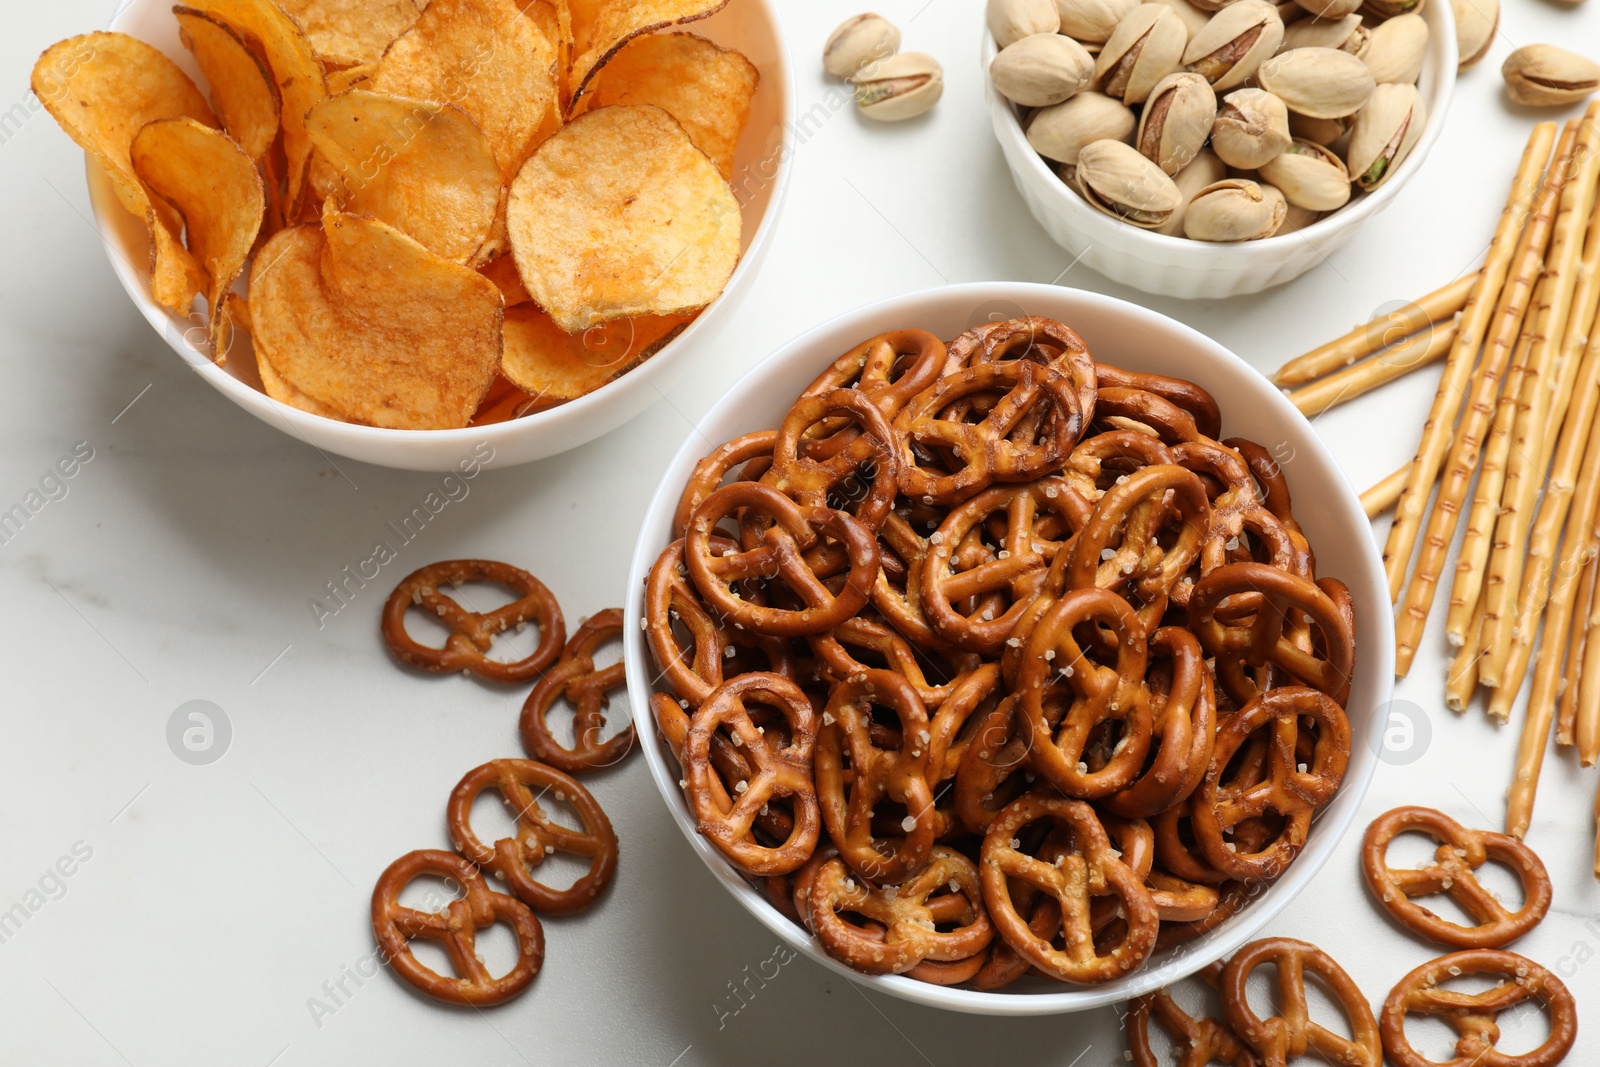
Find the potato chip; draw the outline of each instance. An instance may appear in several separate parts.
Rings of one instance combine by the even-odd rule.
[[[676,313],[701,308],[722,292],[740,256],[741,214],[728,182],[667,111],[650,105],[603,107],[585,113],[539,147],[516,178],[507,204],[510,238],[519,272],[530,294],[563,330],[573,334],[603,321],[630,316]]]
[[[191,52],[210,87],[211,104],[225,129],[251,160],[260,160],[272,146],[278,134],[281,107],[278,89],[270,70],[233,28],[200,11],[180,6],[174,8],[183,45]]]
[[[598,69],[609,60],[630,40],[645,33],[707,17],[725,6],[727,0],[564,0],[568,13],[571,46],[569,89],[574,104],[585,91],[588,83]]]
[[[255,351],[258,372],[262,382],[264,392],[273,399],[302,411],[322,417],[345,422],[359,422],[347,414],[329,405],[316,400],[293,386],[274,369],[258,344]]]
[[[531,405],[532,398],[502,375],[497,375],[470,422],[475,427],[508,421],[524,413],[525,406]]]
[[[377,62],[327,72],[326,81],[329,94],[336,95],[356,87],[368,87],[367,84],[377,72]]]
[[[495,225],[504,191],[500,172],[487,139],[466,113],[455,107],[357,89],[323,100],[307,117],[308,132],[320,159],[326,159],[338,176],[330,202],[342,210],[372,216],[395,227],[447,259],[475,266],[489,257],[479,256]]]
[[[593,78],[583,100],[585,108],[622,104],[655,104],[676,118],[696,145],[714,161],[725,179],[732,180],[735,151],[749,116],[751,102],[759,83],[759,72],[746,57],[690,33],[639,36],[626,44]]]
[[[594,391],[649,358],[694,319],[693,315],[647,316],[620,319],[601,324],[579,334],[567,334],[538,307],[531,304],[509,308],[506,312],[501,372],[510,381],[547,406],[576,399]]]
[[[486,133],[505,180],[509,181],[535,145],[547,115],[556,105],[555,49],[535,20],[524,15],[515,0],[433,0],[414,27],[391,44],[368,88],[381,92],[457,105]]]
[[[329,211],[320,226],[300,226],[277,233],[257,254],[250,278],[251,317],[257,349],[286,382],[321,405],[375,426],[409,429],[455,428],[467,425],[496,374],[501,358],[502,302],[498,288],[476,272],[438,256],[393,227],[369,217]]]
[[[321,59],[331,66],[343,68],[376,61],[394,40],[414,25],[426,5],[425,0],[277,0],[281,5],[301,26]]]
[[[151,295],[154,300],[181,316],[188,314],[197,295],[206,289],[205,276],[197,261],[183,242],[183,220],[172,206],[145,194],[150,201],[145,216],[151,239],[149,263]]]
[[[181,69],[157,49],[125,34],[97,32],[65,40],[44,51],[33,70],[30,87],[66,133],[108,173],[121,203],[136,216],[147,219],[151,208],[129,160],[133,138],[146,123],[162,119],[189,117],[213,126],[218,123],[201,92]]]
[[[500,288],[506,308],[510,308],[520,304],[532,302],[532,298],[524,286],[516,267],[514,257],[510,255],[501,255],[479,268],[479,272],[492,281]]]
[[[130,152],[133,169],[149,191],[172,206],[182,216],[189,250],[205,275],[214,358],[223,363],[227,350],[223,309],[225,297],[242,271],[261,226],[265,209],[264,186],[253,162],[228,135],[188,118],[151,122],[136,135]]]

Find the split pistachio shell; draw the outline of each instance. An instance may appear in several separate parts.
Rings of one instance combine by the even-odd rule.
[[[868,13],[852,17],[836,28],[825,43],[823,58],[824,69],[833,77],[850,80],[869,63],[892,56],[898,50],[900,43],[900,31],[880,15]]]
[[[1217,12],[1187,44],[1182,59],[1188,69],[1201,74],[1220,92],[1244,84],[1268,57],[1273,55],[1282,41],[1285,29],[1277,8],[1263,0],[1238,0]]]
[[[1219,157],[1230,166],[1245,170],[1257,169],[1287,149],[1291,143],[1288,108],[1278,97],[1262,89],[1247,88],[1236,90],[1225,97],[1212,131],[1212,147]]]
[[[1089,85],[1094,75],[1095,60],[1078,42],[1063,34],[1036,34],[1022,39],[1001,50],[990,64],[990,75],[996,90],[1015,103],[1028,107],[1044,107],[1061,103]]]
[[[1004,48],[1025,37],[1041,33],[1057,33],[1061,28],[1055,0],[987,0],[987,25],[999,48]]]
[[[1120,141],[1102,140],[1085,146],[1079,154],[1076,175],[1080,190],[1089,202],[1102,211],[1144,228],[1155,228],[1165,222],[1180,205],[1181,196],[1172,178],[1132,147]]]
[[[1495,37],[1500,19],[1500,0],[1452,0],[1459,56],[1458,70],[1464,70],[1476,64],[1487,52]]]
[[[1164,4],[1146,3],[1139,6],[1121,21],[1103,47],[1096,61],[1095,78],[1100,90],[1131,105],[1144,102],[1157,82],[1180,67],[1189,32],[1175,13]],[[1261,2],[1261,0],[1241,0],[1241,2]]]
[[[1292,205],[1288,203],[1282,192],[1278,188],[1257,177],[1257,183],[1261,190],[1263,195],[1271,205],[1272,215],[1274,222],[1272,232],[1267,236],[1275,236],[1282,232],[1282,226]]]
[[[1184,24],[1191,38],[1196,33],[1209,21],[1212,12],[1204,9],[1187,0],[1157,0],[1172,9]]]
[[[1153,90],[1144,106],[1135,143],[1139,151],[1169,175],[1173,175],[1188,165],[1208,139],[1217,110],[1215,94],[1208,82],[1200,75],[1188,72],[1177,72],[1166,77]]]
[[[1511,99],[1516,103],[1537,107],[1558,107],[1580,102],[1600,88],[1600,64],[1586,57],[1551,45],[1535,44],[1516,49],[1504,62],[1502,72]]]
[[[1318,20],[1337,20],[1354,13],[1361,7],[1363,0],[1295,0],[1300,7]]]
[[[1335,210],[1347,203],[1351,195],[1350,176],[1342,160],[1322,146],[1309,142],[1297,141],[1277,157],[1260,167],[1261,177],[1281,191],[1289,204],[1316,212]]]
[[[1328,146],[1339,140],[1347,131],[1348,125],[1346,119],[1322,119],[1291,113],[1289,119],[1289,129],[1293,139],[1309,141],[1324,146]]]
[[[1426,6],[1426,0],[1366,0],[1361,9],[1364,14],[1369,16],[1369,22],[1376,22],[1406,14],[1420,14]]]
[[[1103,140],[1127,142],[1135,132],[1137,121],[1133,111],[1119,101],[1097,92],[1082,91],[1060,104],[1040,109],[1029,119],[1026,134],[1029,144],[1045,158],[1074,166],[1084,145]]]
[[[1172,236],[1183,236],[1183,220],[1188,204],[1199,191],[1227,177],[1225,164],[1208,148],[1203,148],[1189,164],[1172,177],[1179,191],[1181,199],[1180,204],[1167,221],[1157,228],[1157,232]]]
[[[1368,67],[1377,83],[1415,84],[1420,74],[1429,36],[1428,25],[1420,15],[1406,14],[1384,21],[1371,30],[1369,44],[1361,59]]]
[[[932,57],[923,53],[908,52],[898,54],[873,64],[856,78],[856,101],[862,115],[879,121],[899,121],[923,114],[935,104],[943,93],[942,66]]]
[[[1375,189],[1391,176],[1419,139],[1426,120],[1425,104],[1415,86],[1387,83],[1377,87],[1367,105],[1356,115],[1351,127],[1346,157],[1347,168],[1352,180],[1364,191]]]
[[[1371,72],[1360,58],[1336,49],[1322,47],[1294,48],[1262,63],[1257,73],[1258,84],[1282,99],[1291,111],[1314,118],[1341,118],[1358,112],[1372,95],[1376,82]]]
[[[1233,242],[1253,240],[1270,236],[1282,223],[1286,214],[1286,205],[1282,199],[1272,197],[1254,180],[1229,178],[1215,183],[1199,191],[1188,205],[1184,220],[1184,233],[1191,239],[1214,242]]]
[[[1060,23],[1059,32],[1072,37],[1082,43],[1102,43],[1108,40],[1118,23],[1140,5],[1138,0],[1054,0]]]
[[[1280,52],[1305,47],[1329,47],[1360,56],[1368,46],[1370,35],[1360,15],[1350,14],[1337,19],[1303,18],[1287,24]]]

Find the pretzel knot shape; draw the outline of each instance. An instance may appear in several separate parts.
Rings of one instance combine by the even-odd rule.
[[[773,673],[757,672],[734,677],[717,688],[694,714],[684,743],[683,759],[687,797],[701,833],[738,869],[755,877],[788,873],[802,866],[815,848],[822,826],[813,775],[813,754],[818,723],[810,699],[792,681]],[[742,750],[753,774],[729,798],[732,807],[724,809],[716,802],[721,783],[711,765],[712,740],[722,728],[729,732],[729,740]],[[794,814],[789,837],[772,848],[752,836],[752,826],[770,801],[787,797]],[[787,721],[788,737],[782,744],[768,741],[749,715],[747,700],[775,708]]]
[[[951,343],[944,373],[949,374],[967,367],[1008,360],[1026,360],[1048,366],[1073,380],[1086,426],[1093,418],[1098,384],[1097,377],[1099,365],[1094,362],[1087,345],[1078,333],[1059,321],[1039,316],[1025,316],[1017,318],[980,324],[958,336]]]
[[[1211,674],[1206,668],[1198,641],[1186,630],[1179,627],[1161,627],[1149,638],[1149,656],[1170,660],[1171,669],[1164,693],[1151,693],[1154,754],[1144,772],[1135,782],[1107,798],[1106,807],[1116,814],[1132,818],[1148,818],[1180,804],[1198,788],[1207,772],[1215,737],[1216,709]]]
[[[375,886],[372,903],[372,926],[383,956],[398,975],[418,990],[439,1000],[462,1005],[487,1006],[502,1003],[518,995],[531,984],[541,968],[544,955],[544,933],[537,917],[525,904],[508,895],[492,891],[475,865],[455,853],[439,850],[416,850],[398,859],[383,872]],[[511,972],[494,978],[475,954],[476,933],[501,920],[510,926],[517,940],[518,958]],[[462,888],[463,896],[450,902],[442,911],[422,911],[400,904],[399,899],[406,886],[418,877],[432,875],[452,880]],[[417,937],[442,943],[458,976],[444,976],[417,961],[408,944]]]
[[[853,516],[874,533],[881,528],[894,503],[897,487],[895,436],[884,414],[870,396],[854,389],[839,389],[799,399],[784,417],[774,445],[772,466],[761,480],[803,505],[826,507],[831,495],[849,499]],[[818,441],[811,435],[820,427],[835,423],[842,424],[827,441]],[[830,456],[813,456],[813,450],[832,451]],[[802,448],[806,444],[828,446],[821,449]]]
[[[924,866],[934,842],[935,810],[928,777],[931,736],[927,712],[910,683],[901,674],[885,670],[867,670],[834,687],[825,711],[814,758],[815,785],[827,832],[845,863],[872,883],[900,883]],[[872,824],[875,809],[885,798],[904,806],[903,836],[885,840],[874,835]],[[899,749],[887,750],[875,746],[871,737],[873,706],[888,708],[899,722]],[[852,780],[846,786],[846,755]]]
[[[1210,655],[1240,660],[1253,667],[1275,665],[1303,684],[1321,690],[1342,705],[1349,696],[1354,658],[1354,639],[1350,618],[1327,592],[1313,582],[1268,565],[1256,563],[1235,563],[1216,568],[1195,584],[1188,607],[1190,627]],[[1230,625],[1217,617],[1218,609],[1231,595],[1260,593],[1259,605],[1248,623]],[[1301,647],[1285,633],[1286,627],[1298,622],[1303,615],[1322,636],[1321,651]]]
[[[872,974],[901,974],[927,961],[942,962],[964,961],[981,956],[993,938],[993,928],[983,904],[977,869],[968,858],[945,846],[936,846],[917,875],[896,887],[874,887],[856,881],[840,858],[828,859],[816,873],[809,889],[807,915],[826,952],[857,970]],[[851,922],[845,915],[861,916],[866,923]],[[939,925],[953,925],[955,929],[940,931]]]
[[[1016,711],[1018,728],[1032,768],[1066,795],[1091,799],[1106,797],[1127,787],[1139,776],[1151,746],[1153,727],[1152,713],[1144,683],[1147,655],[1143,626],[1131,606],[1121,596],[1105,589],[1068,590],[1035,625],[1026,644],[1015,688],[1019,696]],[[1099,665],[1084,653],[1074,632],[1082,623],[1103,626],[1116,636],[1116,666]],[[1119,722],[1122,732],[1105,766],[1091,770],[1085,754],[1099,728],[1111,721]],[[1066,692],[1071,702],[1054,730],[1045,705],[1046,697]]]
[[[1382,1067],[1383,1053],[1377,1022],[1364,995],[1346,972],[1327,954],[1309,943],[1287,938],[1267,938],[1245,945],[1222,970],[1220,989],[1226,1022],[1259,1056],[1264,1067],[1282,1067],[1313,1049],[1331,1062],[1351,1067]],[[1310,1019],[1305,987],[1306,970],[1316,975],[1338,1004],[1350,1027],[1351,1039]],[[1247,982],[1253,970],[1265,963],[1275,964],[1280,1015],[1262,1020],[1251,1007],[1247,998]]]
[[[515,683],[536,677],[556,659],[566,639],[564,618],[555,597],[546,586],[530,573],[501,562],[478,560],[454,560],[435,563],[416,570],[400,582],[385,604],[381,619],[381,633],[392,654],[404,664],[432,672],[467,671],[494,682]],[[439,589],[446,583],[458,585],[476,581],[494,582],[518,593],[517,600],[487,613],[472,612]],[[496,635],[533,620],[539,628],[539,645],[529,656],[514,662],[495,661],[486,655]],[[405,615],[413,605],[426,609],[452,631],[443,648],[432,648],[416,642],[405,629]]]
[[[1455,948],[1502,948],[1526,934],[1544,918],[1552,899],[1552,885],[1542,861],[1526,844],[1506,834],[1469,829],[1441,812],[1423,807],[1400,807],[1382,815],[1369,826],[1363,839],[1362,868],[1369,889],[1394,919],[1424,938]],[[1386,850],[1397,835],[1409,831],[1422,831],[1439,843],[1434,864],[1407,870],[1391,868],[1386,865]],[[1508,910],[1478,881],[1475,871],[1491,859],[1515,870],[1522,887],[1524,903],[1516,912]],[[1447,893],[1478,925],[1466,926],[1447,920],[1417,903],[1413,898]]]
[[[1186,468],[1214,479],[1223,488],[1212,500],[1210,528],[1201,552],[1201,571],[1205,574],[1229,562],[1230,553],[1242,551],[1238,540],[1247,531],[1262,543],[1272,565],[1308,578],[1314,573],[1288,528],[1263,505],[1257,492],[1250,468],[1242,456],[1231,448],[1207,437],[1195,441],[1185,442],[1172,448],[1173,461]]]
[[[722,444],[697,462],[686,484],[675,512],[673,529],[680,538],[684,535],[694,511],[704,499],[719,488],[723,480],[734,467],[747,464],[742,480],[756,480],[751,471],[752,460],[770,466],[778,431],[766,430],[747,433]]]
[[[590,793],[574,779],[558,770],[530,760],[504,759],[491,761],[467,773],[451,793],[446,817],[452,840],[465,858],[499,876],[516,898],[543,914],[565,915],[585,910],[614,877],[619,843],[606,814]],[[480,794],[490,788],[499,793],[516,825],[516,836],[501,839],[491,846],[478,838],[471,826],[472,806]],[[532,872],[556,851],[591,860],[589,870],[566,890],[553,889],[534,879]],[[538,802],[547,792],[571,806],[580,818],[581,831],[564,826],[546,816]]]
[[[895,418],[899,453],[899,481],[901,493],[925,503],[947,505],[956,503],[996,482],[1026,482],[1059,469],[1086,427],[1080,399],[1069,376],[1029,361],[1014,360],[982,364],[950,373],[911,400]],[[993,392],[1002,396],[978,423],[944,415],[971,396]],[[953,473],[938,473],[918,464],[916,449],[945,449],[958,467]]]
[[[1271,880],[1281,874],[1305,844],[1313,812],[1332,798],[1342,782],[1350,756],[1350,726],[1342,709],[1324,694],[1301,686],[1276,688],[1226,719],[1218,731],[1207,776],[1191,799],[1190,812],[1195,840],[1207,864],[1231,878]],[[1259,776],[1246,771],[1231,780],[1223,777],[1235,755],[1257,731],[1268,729],[1265,766]],[[1279,835],[1254,849],[1241,839],[1227,840],[1245,822],[1270,814],[1281,816],[1285,823]],[[1316,729],[1309,760],[1299,753],[1300,732],[1309,724]]]
[[[1205,1016],[1193,1017],[1177,1004],[1166,988],[1131,1000],[1125,1023],[1131,1062],[1137,1067],[1159,1067],[1149,1036],[1149,1025],[1154,1020],[1172,1037],[1180,1067],[1203,1067],[1216,1062],[1234,1067],[1259,1067],[1255,1055],[1224,1022]],[[1214,963],[1201,973],[1207,984],[1215,986],[1221,967]]]
[[[820,507],[803,507],[769,486],[740,481],[712,493],[695,511],[688,526],[684,552],[690,577],[710,607],[734,623],[765,635],[795,637],[828,631],[858,613],[866,605],[879,570],[879,548],[872,532],[846,512]],[[711,535],[718,523],[742,509],[773,521],[752,548],[714,553]],[[837,594],[825,585],[802,556],[807,550],[820,544],[824,535],[833,537],[848,557],[849,569]],[[805,606],[795,609],[759,605],[744,599],[728,587],[754,578],[783,583]]]
[[[869,398],[887,417],[892,418],[913,397],[936,382],[944,369],[947,353],[945,343],[927,331],[911,328],[887,332],[868,339],[839,357],[802,393],[802,397],[814,396],[834,390],[853,388]],[[836,422],[824,426],[824,432],[832,433],[843,424]]]
[[[612,608],[600,612],[583,624],[567,645],[560,662],[546,673],[526,699],[518,725],[528,755],[568,773],[595,771],[618,763],[633,750],[637,734],[632,723],[608,740],[601,739],[610,692],[625,686],[625,667],[619,662],[598,670],[593,661],[593,653],[606,642],[618,638],[623,632],[623,610]],[[549,710],[563,695],[574,705],[574,747],[566,748],[551,733],[546,716]]]
[[[1149,465],[1174,463],[1173,451],[1153,435],[1131,430],[1111,430],[1085,437],[1072,451],[1062,475],[1086,500],[1096,501],[1109,486],[1103,484],[1105,480]]]
[[[982,844],[980,861],[984,898],[997,931],[1012,948],[1034,966],[1059,980],[1083,984],[1108,981],[1137,968],[1152,951],[1159,921],[1154,903],[1139,874],[1118,856],[1093,809],[1084,802],[1037,792],[1026,794],[1004,809],[990,826]],[[1060,932],[1064,947],[1055,949],[1052,936],[1035,933],[1019,913],[1012,897],[1012,881],[1032,886],[1057,902],[1060,912]],[[1053,862],[1026,854],[1018,843],[1025,827],[1046,818],[1071,835],[1072,845]],[[1091,914],[1094,897],[1118,897],[1127,926],[1122,938],[1105,953],[1096,948]]]
[[[1106,363],[1096,363],[1097,384],[1102,388],[1136,390],[1160,396],[1187,412],[1193,419],[1199,433],[1205,437],[1218,438],[1221,431],[1221,412],[1217,400],[1206,390],[1194,382],[1152,373],[1132,372]]]
[[[1168,446],[1198,439],[1200,435],[1193,416],[1186,410],[1161,395],[1136,388],[1107,387],[1102,385],[1096,397],[1096,418],[1118,428],[1143,427],[1155,433]]]
[[[1578,1022],[1574,998],[1559,978],[1542,966],[1515,953],[1492,949],[1475,949],[1453,953],[1420,966],[1402,978],[1382,1005],[1381,1030],[1384,1050],[1396,1067],[1553,1067],[1563,1061],[1575,1043]],[[1529,998],[1536,999],[1549,1014],[1549,1036],[1541,1046],[1523,1054],[1507,1054],[1494,1047],[1500,1035],[1496,1017]],[[1406,1015],[1414,1013],[1437,1016],[1457,1032],[1456,1057],[1441,1063],[1426,1058],[1413,1048],[1404,1031]],[[1453,978],[1487,974],[1504,976],[1506,980],[1486,990],[1459,993],[1440,986]]]

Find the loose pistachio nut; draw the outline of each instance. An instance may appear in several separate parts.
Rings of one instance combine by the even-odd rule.
[[[1095,71],[1095,60],[1078,42],[1065,35],[1045,33],[1025,37],[1001,50],[990,64],[990,75],[996,90],[1017,104],[1028,107],[1044,107],[1060,103],[1089,85]]]
[[[1219,10],[1189,41],[1183,53],[1182,61],[1187,68],[1202,75],[1220,92],[1242,85],[1255,73],[1262,63],[1276,52],[1286,30],[1276,7],[1264,0],[1238,0]]]
[[[1309,47],[1290,50],[1265,61],[1257,72],[1257,84],[1281,98],[1291,111],[1314,118],[1341,118],[1358,112],[1371,96],[1376,82],[1370,70],[1360,58],[1336,49],[1321,47]]]
[[[999,48],[1004,48],[1025,37],[1041,33],[1057,33],[1061,26],[1054,0],[987,0],[987,25]]]
[[[1511,99],[1516,103],[1537,107],[1557,107],[1579,102],[1600,88],[1600,64],[1584,56],[1551,45],[1535,44],[1516,49],[1504,62],[1502,72]]]
[[[1212,12],[1202,8],[1189,0],[1157,0],[1173,10],[1184,24],[1191,38],[1209,21]]]
[[[863,67],[876,60],[884,59],[898,51],[900,40],[900,31],[880,15],[866,12],[847,20],[836,28],[825,43],[823,54],[824,69],[832,76],[847,80],[852,79]]]
[[[1225,165],[1210,148],[1203,148],[1189,164],[1172,177],[1180,192],[1181,200],[1179,207],[1156,231],[1170,236],[1183,236],[1183,220],[1188,204],[1199,191],[1227,177]]]
[[[1184,234],[1191,239],[1212,242],[1238,242],[1264,238],[1275,232],[1282,223],[1286,214],[1286,205],[1282,199],[1271,196],[1254,180],[1229,178],[1215,183],[1199,191],[1187,206],[1184,221]]]
[[[1387,83],[1377,87],[1368,103],[1356,115],[1352,123],[1346,157],[1347,170],[1352,180],[1364,191],[1375,189],[1393,174],[1420,137],[1426,121],[1425,105],[1416,86]]]
[[[1207,141],[1217,109],[1215,93],[1203,76],[1190,72],[1176,72],[1163,79],[1152,91],[1143,108],[1135,144],[1139,151],[1169,175],[1173,175],[1188,165]]]
[[[1271,93],[1257,88],[1237,89],[1225,97],[1212,129],[1212,147],[1219,157],[1230,166],[1243,170],[1257,169],[1287,149],[1291,143],[1288,110],[1283,101]]]
[[[1330,146],[1344,136],[1348,128],[1348,119],[1322,119],[1291,113],[1289,117],[1289,129],[1293,139],[1309,141],[1324,146]]]
[[[1371,35],[1360,15],[1350,14],[1337,19],[1301,18],[1287,24],[1279,52],[1303,47],[1330,47],[1359,56],[1366,50]]]
[[[1494,40],[1500,18],[1500,0],[1452,0],[1459,58],[1457,71],[1468,69],[1484,57]]]
[[[923,53],[908,52],[897,54],[877,62],[861,72],[856,79],[856,102],[862,115],[879,121],[897,121],[911,118],[927,112],[941,98],[943,85],[942,67],[934,58]]]
[[[1116,25],[1139,5],[1140,0],[1055,0],[1060,24],[1059,32],[1072,37],[1082,43],[1103,43],[1108,40]]]
[[[1144,102],[1156,84],[1180,66],[1188,33],[1182,22],[1172,10],[1163,4],[1147,3],[1139,6],[1121,21],[1103,47],[1096,60],[1095,79],[1101,91],[1130,105]]]
[[[1418,80],[1426,51],[1429,34],[1427,23],[1420,15],[1406,14],[1384,21],[1371,30],[1369,45],[1361,57],[1372,73],[1376,82],[1381,84],[1387,82],[1413,84]]]
[[[1119,101],[1097,92],[1082,91],[1062,103],[1039,110],[1029,120],[1025,134],[1031,146],[1045,158],[1074,166],[1084,145],[1104,140],[1127,142],[1135,132],[1137,120],[1132,110]]]
[[[1323,20],[1336,20],[1341,19],[1355,12],[1362,6],[1363,0],[1294,0],[1299,6],[1315,18]]]
[[[1426,0],[1366,0],[1361,9],[1369,18],[1369,22],[1376,22],[1406,14],[1420,14],[1426,6]]]
[[[1081,150],[1076,167],[1076,176],[1080,190],[1093,207],[1143,228],[1155,228],[1165,222],[1180,205],[1181,195],[1171,177],[1132,147],[1120,141],[1102,140],[1087,145]]]
[[[1349,201],[1351,194],[1350,176],[1342,160],[1326,148],[1310,142],[1296,141],[1278,156],[1260,167],[1260,176],[1280,191],[1289,204],[1316,212],[1335,210]]]

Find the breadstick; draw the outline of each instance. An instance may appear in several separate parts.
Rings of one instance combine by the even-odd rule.
[[[1404,678],[1414,657],[1448,548],[1453,537],[1467,488],[1480,457],[1480,449],[1507,364],[1543,260],[1561,188],[1560,179],[1571,159],[1573,138],[1564,136],[1549,179],[1535,196],[1535,209],[1515,248],[1513,270],[1495,308],[1494,329],[1471,381],[1471,393],[1450,447],[1449,458],[1428,523],[1412,582],[1405,589],[1397,622],[1396,675]],[[1419,455],[1397,508],[1396,527],[1407,518],[1407,493],[1417,481]],[[1461,337],[1469,333],[1464,322]]]
[[[1428,498],[1452,439],[1452,429],[1473,372],[1478,353],[1511,264],[1517,240],[1532,207],[1555,135],[1554,123],[1536,123],[1526,146],[1482,268],[1464,307],[1459,331],[1431,406],[1405,486],[1396,505],[1396,518],[1390,529],[1383,552],[1393,601],[1399,598],[1425,514]]]
[[[1578,697],[1574,707],[1573,721],[1566,724],[1567,745],[1577,739],[1580,761],[1585,766],[1593,766],[1600,755],[1600,640],[1596,637],[1600,628],[1600,597],[1591,589],[1589,611],[1585,625],[1585,644],[1582,662],[1577,671]],[[1600,536],[1596,536],[1594,544],[1600,548]]]
[[[1472,620],[1467,632],[1474,639],[1463,642],[1457,649],[1448,668],[1445,693],[1445,701],[1448,708],[1457,713],[1465,712],[1477,687],[1478,672],[1477,665],[1481,656],[1475,639],[1482,622],[1482,606],[1481,601],[1473,612]]]
[[[1595,853],[1594,873],[1596,878],[1600,880],[1600,791],[1597,792],[1593,808],[1597,831]]]
[[[1360,494],[1360,499],[1368,518],[1375,518],[1395,504],[1406,481],[1409,471],[1409,465],[1393,472],[1382,480]]]
[[[1450,351],[1459,325],[1452,319],[1427,333],[1415,334],[1376,356],[1292,391],[1287,395],[1303,414],[1311,416],[1357,397],[1444,357]]]
[[[1588,633],[1586,621],[1591,610],[1597,575],[1600,569],[1600,545],[1595,545],[1581,568],[1581,574],[1576,580],[1576,590],[1567,594],[1571,600],[1562,618],[1562,624],[1570,627],[1563,676],[1553,687],[1558,689],[1557,746],[1571,745],[1574,741],[1582,668],[1586,650]],[[1553,596],[1549,618],[1556,618],[1555,600]],[[1555,649],[1550,649],[1550,656],[1560,655]]]
[[[1345,335],[1283,365],[1272,380],[1280,386],[1299,385],[1350,365],[1432,325],[1448,320],[1464,307],[1478,280],[1479,272],[1473,272],[1381,318],[1364,323]]]

